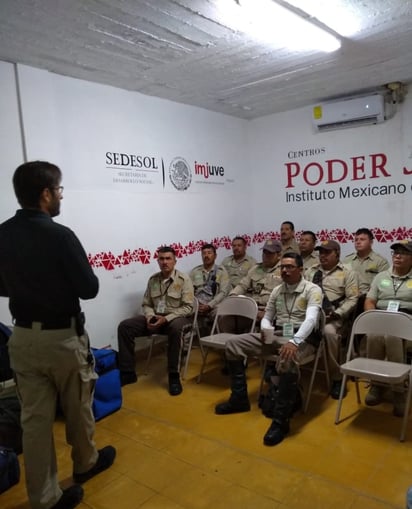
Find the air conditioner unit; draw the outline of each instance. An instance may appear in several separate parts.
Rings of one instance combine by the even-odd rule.
[[[372,124],[376,124],[384,122],[385,118],[385,108],[383,95],[375,94],[361,97],[342,99],[337,101],[327,102],[313,107],[313,121],[316,131],[321,132]]]

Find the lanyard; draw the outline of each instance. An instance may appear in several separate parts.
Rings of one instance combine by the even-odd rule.
[[[164,291],[162,291],[162,288],[164,284],[163,281],[160,281],[161,299],[167,294],[169,288],[173,282],[173,281],[170,277],[167,281],[167,283]]]
[[[396,284],[395,283],[395,278],[396,277],[392,276],[392,282],[394,294],[395,298],[397,295],[397,293],[405,281],[405,279],[401,279],[400,283],[398,278],[398,280]]]
[[[284,293],[284,302],[286,310],[288,315],[289,321],[291,320],[291,315],[293,311],[294,306],[297,296],[298,295],[294,292],[291,308],[289,310],[287,303],[286,293]]]

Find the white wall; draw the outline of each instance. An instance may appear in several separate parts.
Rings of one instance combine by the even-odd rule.
[[[88,319],[88,327],[94,344],[116,344],[115,331],[120,320],[139,310],[142,295],[149,275],[158,269],[153,258],[149,266],[136,261],[127,264],[124,252],[144,250],[152,255],[161,244],[176,244],[181,254],[177,267],[188,271],[200,262],[199,245],[214,239],[226,240],[238,233],[250,233],[253,227],[251,216],[244,208],[245,196],[249,193],[246,157],[246,122],[226,116],[134,93],[73,79],[18,65],[28,160],[39,159],[49,160],[59,165],[63,172],[64,197],[58,221],[72,228],[82,241],[100,280],[101,288],[97,299],[83,303]],[[145,157],[154,165],[146,171],[115,169],[107,162],[106,152],[115,152]],[[189,166],[192,180],[187,190],[176,190],[169,177],[170,165],[175,158],[183,158]],[[6,219],[16,208],[10,180],[11,173],[18,164],[8,165],[8,175],[2,191],[5,206],[0,220]],[[219,167],[219,176],[195,175],[195,162]],[[107,270],[99,260],[106,260],[112,255],[116,264],[114,270]],[[143,182],[119,182],[113,180],[126,172],[126,178]],[[228,252],[223,246],[219,251],[220,258]],[[187,248],[195,254],[186,255]]]
[[[12,65],[0,61],[0,82],[1,86],[0,103],[0,151],[1,155],[0,178],[0,222],[12,215],[19,206],[12,192],[12,185],[11,181],[14,170],[23,161],[23,154],[21,134],[19,125],[18,104],[16,94],[16,87],[14,70]],[[8,308],[8,301],[0,296],[0,321],[11,325],[11,318]]]
[[[18,64],[22,112],[22,125],[27,148],[27,160],[46,159],[59,165],[63,169],[65,190],[61,216],[57,220],[73,229],[79,237],[100,280],[100,291],[97,298],[84,304],[93,346],[116,345],[116,327],[120,320],[138,311],[147,279],[158,267],[153,255],[160,244],[173,244],[179,252],[178,268],[187,271],[200,262],[199,248],[203,241],[215,241],[219,246],[219,259],[229,253],[230,238],[237,234],[248,234],[251,240],[250,253],[259,259],[262,242],[268,236],[276,237],[282,220],[293,220],[297,231],[311,229],[318,233],[320,239],[335,238],[341,242],[344,255],[352,250],[351,239],[353,231],[362,226],[373,228],[377,235],[376,250],[388,257],[390,243],[398,238],[412,238],[411,215],[411,176],[403,174],[403,168],[412,169],[412,128],[411,121],[412,99],[408,98],[394,118],[381,125],[317,134],[312,129],[310,107],[263,118],[250,122],[134,93],[61,76]],[[0,77],[3,93],[0,99],[0,146],[2,150],[0,222],[13,215],[17,205],[11,185],[12,172],[23,160],[22,140],[19,123],[14,65],[0,62]],[[326,167],[326,161],[339,158],[350,170],[347,177],[340,182],[311,185],[300,177],[294,178],[288,188],[287,164],[300,164],[301,172],[310,161]],[[119,168],[107,160],[106,152],[139,155],[154,164],[145,170]],[[341,197],[342,191],[365,188],[369,186],[405,186],[403,194],[374,197]],[[184,160],[191,178],[186,190],[176,190],[170,179],[171,172],[179,173],[176,158]],[[286,202],[286,193],[295,196],[308,191],[334,193],[333,199]],[[388,159],[384,169],[391,177],[383,177],[380,171],[371,179],[371,154],[383,154]],[[218,168],[223,175],[205,177],[196,173],[194,165],[207,163]],[[356,172],[363,180],[352,181],[352,158],[364,156],[364,169]],[[0,320],[10,321],[5,299],[0,299]],[[314,183],[319,171],[314,167],[307,172],[307,181]],[[342,177],[342,163],[335,163],[333,178]],[[291,154],[304,150],[313,151],[314,155]],[[150,263],[141,263],[146,254],[150,256]]]
[[[412,171],[412,98],[407,98],[406,102],[400,105],[395,117],[382,124],[322,133],[315,133],[311,120],[312,111],[310,107],[266,117],[253,121],[248,132],[250,153],[249,166],[258,203],[265,205],[254,209],[254,223],[263,233],[278,228],[283,219],[294,221],[297,232],[308,229],[318,233],[320,239],[333,238],[341,242],[344,255],[352,251],[352,234],[358,227],[369,227],[376,234],[375,249],[389,257],[389,246],[392,241],[402,238],[412,238],[411,214],[412,210],[412,176],[403,173],[404,167]],[[397,186],[401,193],[373,196],[361,195],[361,189],[385,190],[382,186]],[[310,163],[319,163],[323,168],[324,178],[315,185],[321,173],[315,165],[307,170],[306,183],[303,177],[305,167]],[[373,175],[373,157],[377,163],[386,159],[385,170],[390,176],[385,176],[378,168]],[[328,182],[327,160],[341,160],[332,164],[332,179],[340,182]],[[317,200],[307,194],[311,191],[317,193],[323,199]],[[288,167],[291,175],[300,171],[299,175],[288,180]],[[350,193],[359,193],[359,197],[347,196],[348,188]],[[353,173],[354,158],[359,169]],[[347,177],[340,180],[345,174],[344,164],[347,168]],[[306,201],[296,201],[297,194]],[[370,156],[374,154],[384,154],[382,156]],[[308,153],[298,155],[299,151]],[[285,196],[289,193],[289,202]]]

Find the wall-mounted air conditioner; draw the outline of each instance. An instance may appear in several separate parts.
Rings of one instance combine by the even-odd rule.
[[[316,130],[320,132],[346,128],[364,125],[382,123],[385,119],[385,107],[383,95],[376,94],[367,96],[352,98],[342,99],[317,105],[313,107],[313,122]]]

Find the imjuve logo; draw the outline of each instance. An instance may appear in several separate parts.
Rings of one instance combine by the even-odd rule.
[[[189,188],[192,180],[192,173],[189,165],[186,160],[181,157],[175,157],[170,164],[169,169],[169,177],[171,182],[176,189],[180,191],[184,191]]]
[[[214,165],[210,165],[207,161],[206,163],[202,163],[195,161],[194,165],[195,169],[195,174],[197,175],[201,175],[206,179],[207,179],[211,176],[222,177],[224,177],[224,167],[222,166]]]

